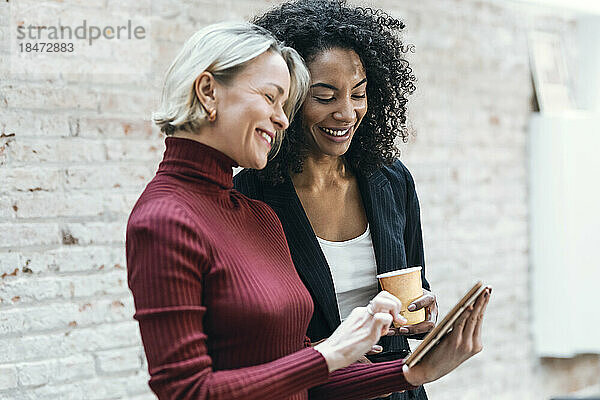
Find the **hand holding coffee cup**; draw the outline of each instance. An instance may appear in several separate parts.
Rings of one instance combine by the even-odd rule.
[[[424,295],[414,301],[408,305],[408,311],[414,311],[418,309],[425,309],[425,321],[412,325],[407,325],[397,328],[390,329],[390,333],[387,335],[397,335],[395,334],[407,335],[424,334],[429,332],[436,326],[438,314],[438,308],[435,294],[427,289],[423,288]]]

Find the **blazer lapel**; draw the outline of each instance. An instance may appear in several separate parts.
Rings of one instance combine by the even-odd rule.
[[[324,314],[330,329],[335,330],[340,323],[340,319],[333,281],[329,267],[307,216],[297,195],[292,182],[289,178],[282,184],[264,189],[264,201],[271,206],[277,214],[285,217],[280,219],[282,223],[297,272],[310,292],[315,303],[315,308],[318,306]]]
[[[377,170],[368,177],[359,176],[358,180],[364,207],[369,221],[376,261],[378,275],[387,272],[407,267],[403,239],[405,223],[405,215],[399,212],[392,188],[389,180],[381,170]]]

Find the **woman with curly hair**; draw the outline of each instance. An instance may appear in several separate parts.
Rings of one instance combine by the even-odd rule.
[[[407,337],[419,338],[434,327],[437,317],[436,300],[425,277],[423,244],[418,200],[413,179],[407,168],[397,159],[396,138],[407,139],[406,116],[407,97],[415,90],[415,77],[404,55],[398,33],[405,27],[402,22],[379,10],[350,6],[343,0],[298,0],[280,5],[252,21],[272,32],[274,36],[299,52],[306,62],[311,75],[310,89],[297,118],[291,123],[278,152],[263,171],[243,170],[234,180],[236,188],[250,197],[264,201],[271,206],[281,220],[296,269],[311,293],[316,307],[307,332],[313,343],[329,337],[355,306],[366,304],[378,291],[376,274],[420,265],[425,295],[408,305],[409,312],[425,308],[427,320],[418,324],[391,330],[380,342],[382,352],[367,357],[374,362],[406,357],[410,350]],[[415,390],[392,395],[392,399],[427,399],[423,386]]]

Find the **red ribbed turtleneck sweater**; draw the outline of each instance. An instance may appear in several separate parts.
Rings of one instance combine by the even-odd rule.
[[[128,275],[149,367],[151,389],[162,399],[299,399],[313,399],[362,399],[390,392],[414,388],[403,379],[400,361],[369,365],[355,364],[329,374],[325,360],[319,352],[306,346],[305,334],[313,309],[312,300],[294,268],[281,225],[275,213],[264,203],[250,199],[232,189],[232,168],[235,162],[218,151],[195,141],[178,138],[167,138],[164,157],[156,175],[146,188],[133,209],[128,223],[126,244]]]

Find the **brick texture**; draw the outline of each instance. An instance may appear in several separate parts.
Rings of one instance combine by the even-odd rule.
[[[11,75],[7,65],[8,49],[0,36],[0,197],[0,399],[153,399],[147,385],[147,369],[127,283],[124,256],[124,231],[128,213],[147,181],[152,177],[164,149],[163,138],[149,120],[158,99],[163,73],[185,39],[205,24],[227,19],[245,19],[275,3],[271,0],[179,1],[151,2],[152,73],[135,75],[55,73],[66,60],[51,61],[49,74]],[[378,1],[374,3],[353,1],[382,8],[407,22],[406,41],[415,45],[416,53],[408,55],[419,80],[417,93],[410,99],[410,124],[414,134],[403,148],[403,159],[414,174],[421,203],[429,276],[444,314],[472,281],[481,278],[495,287],[485,326],[485,350],[446,378],[427,386],[431,399],[547,399],[599,382],[600,359],[592,354],[568,360],[537,360],[531,349],[528,265],[527,123],[531,110],[532,91],[527,50],[527,31],[535,26],[569,36],[576,25],[568,17],[527,12],[499,2],[468,0]],[[55,1],[56,13],[80,14],[80,18],[121,6],[124,14],[144,11],[144,2],[84,1]],[[0,4],[0,30],[9,30],[8,1]]]

